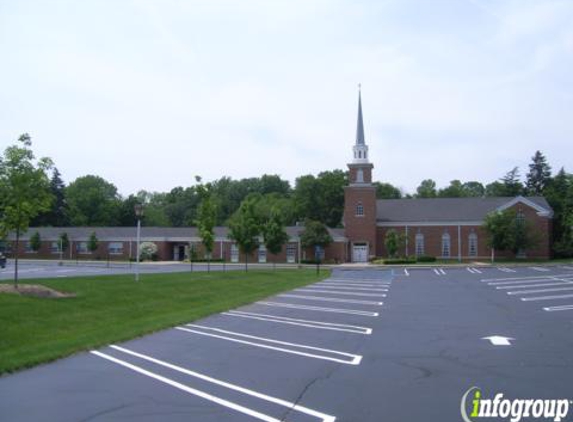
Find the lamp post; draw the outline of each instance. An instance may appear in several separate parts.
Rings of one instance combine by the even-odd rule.
[[[141,218],[143,215],[143,208],[142,204],[136,204],[134,207],[136,218],[137,216],[137,237],[136,244],[137,242],[136,253],[136,274],[135,279],[137,283],[139,280],[139,275],[140,267],[139,269],[140,255],[140,242],[141,222]]]

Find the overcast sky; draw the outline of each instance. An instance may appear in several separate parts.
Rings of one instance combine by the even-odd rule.
[[[24,132],[31,134],[37,155],[52,157],[66,182],[90,173],[112,181],[125,196],[140,189],[159,191],[193,184],[195,174],[209,181],[226,175],[237,178],[276,173],[292,182],[299,175],[346,167],[355,138],[358,82],[362,84],[365,131],[376,180],[389,182],[412,192],[423,178],[433,178],[442,187],[454,179],[492,182],[517,165],[525,175],[531,156],[540,148],[554,168],[573,171],[573,1],[434,0],[344,1],[328,0],[242,1],[196,0],[109,0],[54,1],[0,0],[0,146],[2,150]]]

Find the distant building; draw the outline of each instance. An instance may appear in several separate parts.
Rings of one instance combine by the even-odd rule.
[[[369,161],[367,145],[365,141],[361,97],[359,92],[357,130],[352,162],[348,164],[349,184],[345,189],[343,229],[328,229],[334,242],[319,254],[326,262],[366,262],[375,257],[387,257],[384,242],[387,231],[393,229],[405,235],[405,247],[398,255],[411,256],[427,255],[445,259],[487,259],[491,254],[482,225],[487,214],[497,210],[511,209],[531,223],[540,240],[534,249],[520,252],[525,257],[549,259],[551,252],[552,209],[543,197],[513,197],[405,199],[377,200],[375,188],[372,183],[373,164]],[[50,228],[31,228],[21,237],[20,256],[27,258],[58,258],[62,255],[68,259],[106,259],[123,260],[134,259],[136,254],[136,229],[131,227],[72,227]],[[158,247],[157,259],[178,261],[188,259],[193,253],[200,259],[206,258],[197,229],[192,227],[142,227],[141,241],[154,242]],[[277,262],[298,263],[315,258],[315,250],[302,248],[300,238],[303,226],[287,227],[289,240],[279,255],[271,256],[262,245],[249,259],[250,262]],[[243,262],[245,258],[234,243],[228,237],[228,227],[216,227],[215,232],[215,247],[211,258],[228,262]],[[31,250],[30,237],[37,232],[41,235],[42,245],[38,251]],[[65,231],[70,241],[70,247],[61,254],[58,239]],[[88,241],[92,232],[96,233],[99,242],[97,251],[88,251]],[[16,247],[13,233],[8,239],[8,254]]]

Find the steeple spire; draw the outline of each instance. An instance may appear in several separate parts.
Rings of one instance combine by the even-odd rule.
[[[365,145],[364,135],[363,114],[362,116],[361,94],[361,84],[358,85],[359,90],[358,109],[357,131],[356,136],[356,145]]]
[[[362,112],[361,95],[361,86],[359,83],[358,114],[357,124],[356,141],[353,147],[353,163],[369,163],[368,158],[368,147],[365,142],[364,131],[363,116]]]

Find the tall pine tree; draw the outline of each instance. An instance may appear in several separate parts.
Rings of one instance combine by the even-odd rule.
[[[532,162],[529,166],[529,171],[526,177],[526,191],[529,196],[542,196],[545,188],[551,180],[551,168],[545,157],[540,151],[536,151],[535,155],[532,158]]]
[[[50,181],[50,191],[54,198],[50,209],[36,217],[32,222],[32,226],[43,226],[64,227],[69,225],[69,209],[65,194],[65,185],[57,168],[54,167]]]

